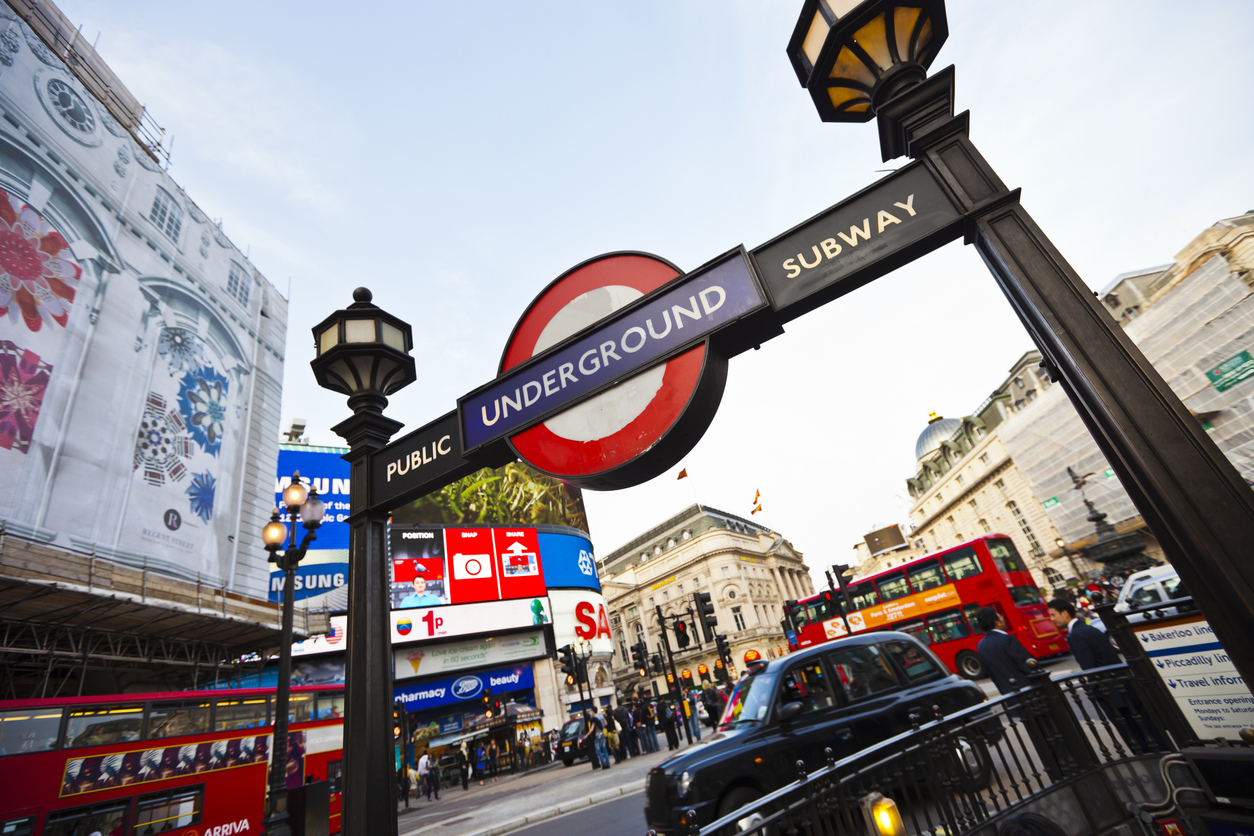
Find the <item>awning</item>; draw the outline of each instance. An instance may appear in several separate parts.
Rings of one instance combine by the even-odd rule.
[[[460,733],[432,739],[427,742],[428,748],[435,748],[457,744],[481,736],[486,736],[491,730],[486,728],[467,733]]]

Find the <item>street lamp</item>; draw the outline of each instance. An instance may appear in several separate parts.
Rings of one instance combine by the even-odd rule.
[[[1151,364],[1103,308],[1089,288],[1019,202],[1019,189],[1009,189],[968,136],[969,113],[954,114],[954,68],[948,67],[928,77],[927,71],[949,34],[943,0],[804,0],[787,50],[790,61],[824,121],[861,122],[876,118],[883,161],[909,156],[914,180],[936,190],[936,204],[946,201],[956,210],[965,243],[973,244],[1042,355],[1041,368],[1050,380],[1060,384],[1183,580],[1246,682],[1254,681],[1254,646],[1246,640],[1254,631],[1254,563],[1244,559],[1254,538],[1254,493]],[[901,263],[914,258],[908,248],[896,254]],[[934,222],[946,223],[946,211],[935,209]]]
[[[397,791],[392,754],[392,659],[388,622],[390,603],[389,567],[384,553],[388,511],[371,500],[367,469],[369,454],[383,447],[403,424],[383,415],[388,397],[416,379],[415,363],[409,352],[412,348],[412,329],[407,323],[373,305],[371,292],[363,287],[353,291],[354,304],[336,312],[313,328],[316,355],[310,366],[320,386],[346,395],[353,415],[331,429],[347,441],[350,452],[343,457],[350,463],[350,551],[344,740],[343,829],[344,836],[395,836]]]
[[[1056,539],[1056,545],[1062,550],[1063,554],[1068,560],[1077,579],[1081,577],[1080,572],[1074,559],[1074,555],[1067,550],[1065,541],[1061,536]]]
[[[296,470],[289,485],[283,492],[283,509],[276,508],[269,522],[262,529],[262,539],[270,558],[284,574],[279,666],[273,730],[273,743],[269,777],[269,809],[263,825],[264,831],[272,836],[285,836],[290,833],[287,805],[286,771],[292,636],[293,628],[295,571],[317,533],[325,512],[325,503],[318,497],[316,488],[308,489]],[[296,523],[298,515],[306,531],[298,547],[296,544]],[[282,520],[284,509],[291,523],[290,529]],[[280,553],[285,540],[288,548]]]

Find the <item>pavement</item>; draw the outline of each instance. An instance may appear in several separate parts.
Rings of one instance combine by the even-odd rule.
[[[499,776],[498,781],[479,786],[474,780],[466,791],[459,782],[442,788],[440,801],[411,800],[409,811],[402,806],[398,814],[398,836],[497,836],[583,808],[637,794],[642,809],[645,778],[649,770],[674,753],[663,748],[660,752],[629,759],[606,770],[593,770],[587,760],[566,768],[560,761],[525,772]],[[701,732],[708,739],[710,733],[707,726]],[[681,741],[681,751],[689,745]]]

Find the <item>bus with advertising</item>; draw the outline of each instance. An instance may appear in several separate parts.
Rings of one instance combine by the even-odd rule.
[[[169,832],[183,836],[220,836],[263,832],[276,690],[271,688],[179,692],[0,701],[0,834],[7,836],[87,836],[145,836]],[[330,781],[330,833],[339,832],[344,686],[292,686],[289,701],[290,718],[286,772],[289,790],[314,781]]]
[[[841,593],[828,590],[786,605],[785,625],[791,650],[800,649],[866,630],[896,630],[910,633],[929,646],[950,670],[972,679],[985,675],[975,648],[982,635],[974,615],[981,607],[992,606],[1006,623],[1006,631],[1019,639],[1033,657],[1044,658],[1068,651],[1066,638],[1051,621],[1042,594],[1009,537],[998,534],[989,534],[946,550],[926,555],[846,584],[849,606],[845,606]]]

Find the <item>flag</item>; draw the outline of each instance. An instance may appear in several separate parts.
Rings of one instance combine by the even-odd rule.
[[[677,479],[682,479],[688,476],[686,468],[682,469],[678,475]]]
[[[755,497],[752,504],[757,505],[760,499],[760,490],[755,490]]]
[[[751,515],[755,514],[760,511],[762,511],[762,507],[759,503],[751,512]]]

